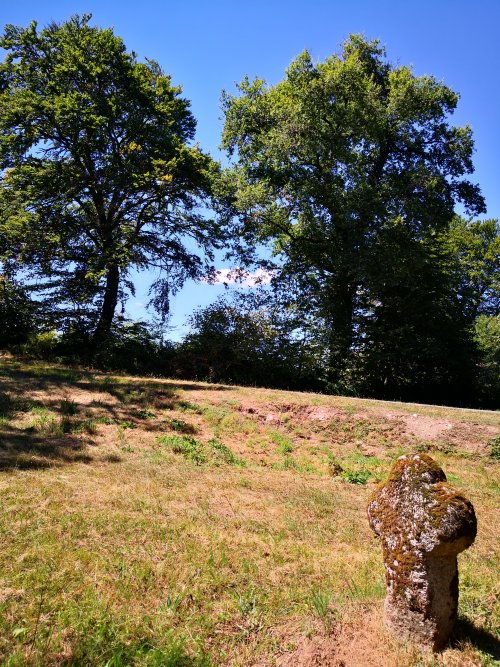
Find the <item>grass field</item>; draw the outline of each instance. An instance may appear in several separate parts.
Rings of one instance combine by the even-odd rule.
[[[220,666],[278,667],[482,665],[499,664],[499,512],[500,414],[277,391],[108,375],[6,358],[0,359],[0,664],[11,667],[25,665],[80,665],[181,667]],[[366,503],[374,484],[385,477],[395,457],[414,451],[429,453],[442,465],[450,481],[474,502],[480,531],[473,547],[460,556],[460,619],[451,645],[439,656],[421,655],[409,646],[399,645],[382,628],[382,607],[385,589],[380,547],[367,525]]]

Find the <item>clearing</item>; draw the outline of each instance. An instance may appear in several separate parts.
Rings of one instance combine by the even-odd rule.
[[[392,403],[301,393],[111,375],[3,357],[0,362],[0,664],[10,667],[80,665],[182,667],[220,666],[243,667],[376,667],[494,665],[499,657],[499,616],[498,557],[500,430],[500,413]],[[450,481],[474,502],[480,531],[473,547],[460,556],[460,619],[451,645],[437,657],[419,655],[411,647],[397,645],[381,626],[385,587],[380,547],[366,523],[366,501],[375,483],[385,477],[394,459],[403,453],[429,452],[443,467]]]

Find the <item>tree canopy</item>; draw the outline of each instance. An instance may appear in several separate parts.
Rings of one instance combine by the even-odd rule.
[[[181,90],[154,60],[140,61],[113,32],[91,25],[90,14],[42,28],[6,25],[0,43],[6,54],[0,65],[0,296],[1,344],[80,361],[91,361],[105,368],[172,372],[189,377],[410,400],[492,405],[498,401],[498,352],[500,227],[497,220],[473,220],[486,209],[479,187],[470,178],[474,147],[471,129],[451,124],[459,95],[432,76],[417,76],[410,68],[390,63],[380,43],[353,34],[343,43],[341,52],[315,64],[307,51],[294,60],[279,84],[245,78],[234,95],[223,92],[223,144],[232,162],[225,170],[194,142],[196,121]],[[134,293],[137,272],[149,270],[151,303],[162,317],[169,311],[169,297],[189,279],[211,278],[218,249],[238,258],[231,275],[242,275],[257,262],[268,271],[260,289],[198,309],[190,318],[191,331],[180,345],[164,343],[164,316],[156,332],[150,323],[132,322],[116,307]],[[266,258],[257,258],[264,245]]]
[[[387,231],[402,225],[406,232],[397,236],[401,242],[411,244],[427,237],[432,230],[444,230],[453,218],[455,205],[461,203],[470,214],[483,212],[484,204],[478,186],[471,182],[473,143],[470,127],[453,127],[448,120],[457,105],[458,95],[431,76],[416,76],[408,67],[391,65],[378,41],[367,41],[353,34],[343,45],[342,52],[316,65],[306,51],[293,62],[280,83],[271,86],[261,79],[243,80],[236,95],[224,94],[225,123],[222,141],[234,161],[235,206],[246,225],[246,231],[260,241],[273,241],[275,255],[281,259],[282,271],[300,277],[309,299],[315,300],[329,333],[329,358],[327,365],[333,388],[342,389],[342,377],[359,348],[356,342],[364,335],[359,326],[376,294],[374,275],[380,262],[399,262],[400,254],[396,247],[391,258],[384,256],[383,243]],[[384,268],[390,275],[391,265]]]
[[[168,294],[182,285],[186,278],[196,278],[205,273],[214,249],[224,241],[223,227],[207,216],[205,207],[210,204],[212,179],[218,168],[208,155],[192,144],[196,124],[188,101],[181,96],[181,91],[153,60],[140,61],[110,29],[104,30],[90,25],[90,14],[59,24],[53,23],[39,32],[35,22],[25,29],[7,24],[0,45],[8,53],[0,67],[0,256],[11,272],[22,273],[24,280],[39,290],[60,309],[84,320],[96,341],[109,333],[117,304],[134,285],[130,282],[130,269],[157,268],[158,278],[153,286],[153,301],[160,311],[168,308]]]

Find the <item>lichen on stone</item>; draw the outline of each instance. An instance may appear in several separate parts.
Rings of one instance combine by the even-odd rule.
[[[472,504],[448,484],[445,473],[430,456],[423,454],[401,457],[396,461],[386,481],[378,485],[369,500],[368,513],[370,525],[381,541],[386,572],[387,592],[385,607],[385,623],[402,639],[410,639],[421,645],[435,649],[440,648],[448,637],[456,614],[458,599],[456,555],[472,544],[476,534],[476,520]]]

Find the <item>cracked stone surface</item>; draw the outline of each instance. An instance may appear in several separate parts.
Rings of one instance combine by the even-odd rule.
[[[444,647],[452,631],[458,609],[458,578],[457,555],[473,543],[478,529],[473,505],[467,499],[447,483],[445,473],[433,459],[426,455],[401,456],[394,465],[387,480],[379,485],[371,497],[368,506],[369,524],[381,541],[386,574],[387,592],[384,609],[385,626],[401,641],[410,641],[424,649],[439,650]]]

